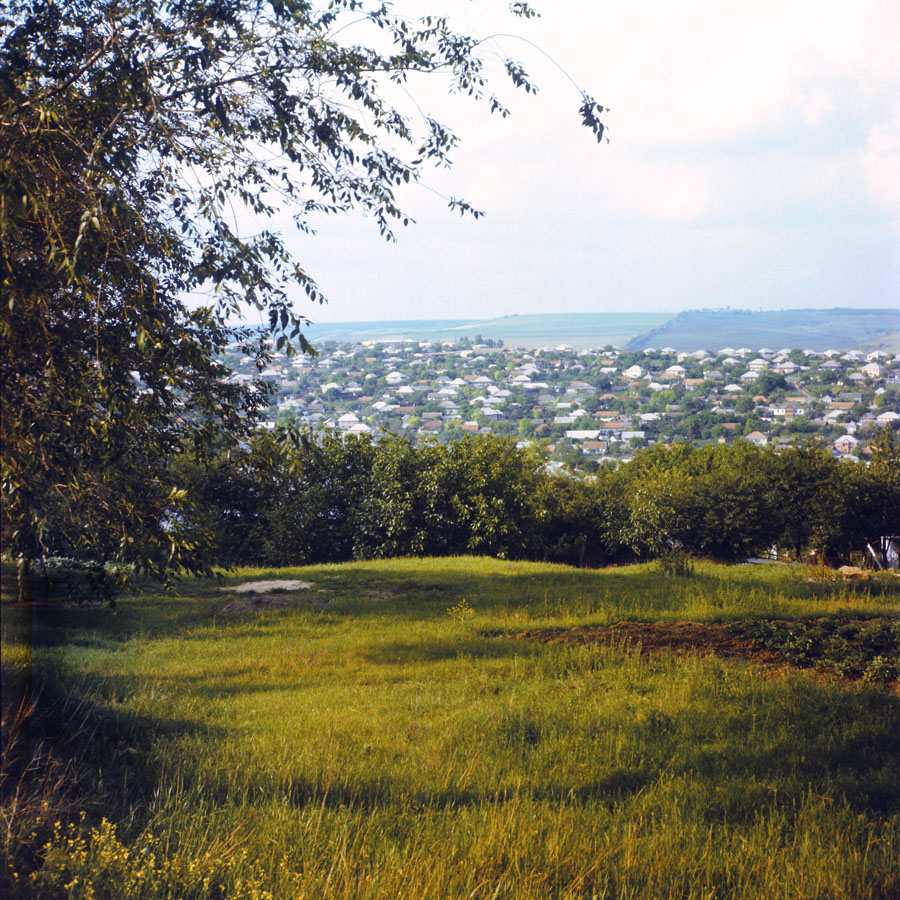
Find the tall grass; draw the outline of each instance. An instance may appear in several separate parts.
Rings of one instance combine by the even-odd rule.
[[[68,897],[755,898],[897,898],[900,889],[900,698],[883,689],[821,681],[802,673],[770,676],[748,665],[700,655],[643,656],[630,644],[546,647],[512,637],[534,627],[604,624],[626,618],[725,621],[765,616],[898,615],[898,595],[891,589],[810,584],[786,568],[697,566],[692,578],[666,579],[652,566],[586,572],[562,567],[469,559],[387,561],[280,571],[244,570],[224,576],[223,583],[274,575],[313,581],[315,597],[328,605],[222,614],[225,597],[214,582],[185,581],[181,595],[124,599],[116,610],[4,609],[3,889],[10,896]],[[450,615],[463,601],[472,614]]]

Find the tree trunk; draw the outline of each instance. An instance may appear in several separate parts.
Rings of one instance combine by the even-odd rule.
[[[29,554],[24,553],[18,558],[17,565],[17,575],[18,601],[21,603],[29,603],[34,601],[34,566],[32,558]]]

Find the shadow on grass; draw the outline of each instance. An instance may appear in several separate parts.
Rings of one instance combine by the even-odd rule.
[[[707,719],[720,718],[716,736],[732,736],[725,753],[688,722],[680,746],[684,747],[684,770],[708,781],[711,787],[750,778],[769,785],[771,791],[796,795],[796,786],[847,802],[854,811],[892,815],[900,811],[900,698],[877,689],[836,689],[804,679],[793,682],[785,699],[767,705],[765,727],[761,734],[757,714],[754,710],[731,710],[713,702],[705,711]]]
[[[3,643],[22,643],[37,647],[72,646],[94,646],[125,641],[144,636],[152,638],[183,635],[194,628],[204,628],[217,621],[217,613],[225,601],[169,596],[150,596],[120,600],[114,610],[107,606],[90,607],[53,604],[32,606],[2,605]]]
[[[773,694],[766,700],[763,723],[735,697],[700,696],[698,709],[673,715],[670,731],[661,734],[630,724],[621,737],[643,751],[643,761],[576,784],[554,783],[552,776],[521,791],[534,799],[565,803],[620,803],[667,788],[667,780],[685,785],[692,802],[710,821],[751,820],[763,808],[797,809],[812,789],[861,813],[893,814],[900,811],[900,699],[877,691],[846,691],[812,684],[793,687],[784,698]],[[21,788],[64,809],[92,809],[113,819],[146,817],[155,795],[168,789],[157,760],[157,747],[166,738],[193,737],[211,742],[228,734],[180,720],[140,716],[110,708],[109,696],[127,696],[142,684],[135,677],[105,677],[93,685],[69,683],[49,670],[28,681],[19,670],[3,667],[4,730],[2,793],[4,803]],[[549,596],[600,594],[611,602],[643,592],[653,595],[642,608],[648,616],[671,603],[672,587],[683,583],[650,569],[600,571],[507,569],[493,563],[484,573],[461,571],[451,579],[440,567],[404,575],[403,567],[330,577],[318,572],[309,576],[335,593],[329,618],[384,616],[386,608],[401,620],[447,619],[446,607],[464,596],[480,614]],[[249,616],[261,615],[265,624],[282,622],[281,614],[264,613],[229,619],[219,613],[225,598],[166,596],[123,601],[117,609],[4,608],[4,640],[36,646],[99,645],[142,637],[186,636],[215,622],[225,635],[247,630]],[[495,802],[498,791],[490,786],[421,790],[387,772],[376,780],[350,775],[337,784],[312,777],[249,780],[248,799],[371,809],[399,801],[440,809]],[[357,651],[366,662],[382,665],[434,663],[456,658],[496,659],[542,652],[520,642],[469,638],[444,641],[438,636],[421,640],[397,640]],[[182,767],[177,774],[187,796],[226,800],[234,794],[233,775],[223,774],[220,782],[199,786]],[[728,578],[700,572],[683,582],[711,592],[733,584]],[[210,688],[218,695],[287,688],[250,681],[240,685]],[[388,597],[366,599],[365,591],[380,591]]]
[[[142,681],[133,677],[106,676],[93,692],[54,671],[4,664],[0,670],[2,686],[2,746],[0,750],[0,802],[5,817],[19,820],[23,826],[69,819],[81,811],[93,818],[101,815],[119,821],[139,809],[146,813],[161,784],[154,751],[164,739],[195,736],[214,741],[223,732],[180,719],[138,715],[125,709],[115,709],[115,704],[128,698]]]
[[[386,769],[382,775],[272,773],[261,760],[249,760],[245,772],[225,771],[200,783],[189,768],[171,756],[163,774],[157,748],[167,741],[188,737],[213,743],[227,737],[227,729],[211,729],[181,720],[140,716],[111,709],[97,697],[124,697],[141,686],[141,679],[112,677],[90,686],[68,683],[52,671],[38,673],[30,684],[22,671],[3,666],[4,745],[2,795],[5,807],[16,792],[21,800],[65,820],[81,810],[140,828],[150,817],[156,801],[176,789],[183,802],[208,805],[281,803],[371,813],[388,807],[445,810],[508,802],[517,797],[550,804],[583,806],[640,803],[667,809],[672,794],[697,817],[711,824],[754,821],[760,814],[776,810],[791,819],[812,793],[864,815],[892,815],[900,812],[900,741],[900,699],[877,691],[834,692],[818,685],[798,684],[780,703],[773,698],[762,733],[753,710],[741,707],[741,700],[706,697],[699,707],[647,722],[625,722],[618,736],[635,750],[631,762],[572,783],[548,773],[505,793],[502,786],[517,779],[502,752],[496,783],[425,788],[403,767]],[[528,753],[541,752],[555,730],[538,727],[524,735],[516,767],[527,773],[530,767]],[[488,741],[509,750],[510,738],[500,717]],[[412,644],[406,648],[414,661],[422,661],[423,647]],[[24,841],[21,853],[37,853],[40,841]],[[262,686],[250,684],[240,690],[258,690]],[[558,749],[566,753],[565,733]],[[32,869],[40,860],[24,860]]]
[[[606,767],[600,759],[600,772],[572,775],[571,755],[583,728],[566,731],[565,723],[524,712],[496,717],[479,746],[496,764],[493,782],[461,777],[460,782],[435,790],[399,762],[387,765],[380,774],[331,771],[319,775],[286,772],[274,782],[262,774],[242,784],[240,795],[256,805],[271,802],[372,812],[392,807],[439,810],[495,803],[506,785],[518,783],[517,789],[502,797],[521,796],[537,802],[576,806],[629,804],[638,801],[666,812],[674,801],[708,824],[749,823],[775,810],[790,822],[813,797],[864,817],[900,814],[900,741],[900,699],[877,691],[829,692],[822,686],[801,684],[781,703],[774,697],[762,729],[753,710],[740,707],[740,697],[727,705],[713,700],[677,714],[611,725],[629,762]],[[220,783],[206,786],[223,802],[235,793],[234,774],[223,774]],[[510,728],[510,716],[526,723],[520,728]],[[576,753],[591,752],[582,741]],[[558,753],[562,764],[552,763]]]
[[[392,641],[359,650],[359,657],[366,662],[378,665],[396,665],[436,662],[462,658],[481,659],[502,659],[518,657],[530,657],[538,655],[542,648],[522,641],[504,641],[477,637],[465,638],[435,636],[418,641],[408,640]]]
[[[328,609],[315,613],[302,603],[277,610],[252,610],[238,614],[222,613],[222,608],[232,597],[212,582],[185,582],[182,594],[148,595],[121,599],[116,609],[57,606],[22,608],[3,604],[3,632],[28,630],[33,646],[93,646],[103,642],[118,642],[138,638],[189,637],[191,632],[214,626],[230,633],[249,626],[274,627],[301,616],[325,628],[350,618],[362,621],[387,615],[402,621],[432,621],[446,617],[447,609],[464,599],[481,617],[518,611],[545,619],[565,615],[644,619],[677,618],[681,610],[697,601],[722,610],[720,619],[749,616],[745,603],[737,611],[734,601],[761,591],[772,595],[815,598],[819,590],[782,571],[756,573],[757,567],[730,567],[724,570],[698,571],[689,578],[667,578],[653,565],[592,570],[483,559],[443,558],[422,560],[406,559],[272,571],[272,576],[311,579],[328,599]],[[228,575],[227,583],[242,580],[239,575]]]

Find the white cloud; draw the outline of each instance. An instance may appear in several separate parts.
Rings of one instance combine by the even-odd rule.
[[[862,157],[862,165],[871,202],[876,206],[900,214],[900,118],[891,125],[874,125],[870,131],[865,152]]]
[[[611,197],[610,210],[631,218],[635,216],[652,221],[677,223],[695,221],[708,211],[710,206],[710,190],[707,176],[699,167],[685,164],[658,162],[640,162],[619,158],[616,163],[603,169],[600,178],[609,180]]]
[[[305,257],[337,301],[327,313],[343,319],[389,314],[428,316],[538,311],[548,295],[559,296],[557,309],[589,309],[602,302],[613,308],[675,308],[703,303],[741,305],[885,305],[896,286],[900,267],[885,214],[900,210],[900,2],[896,0],[685,0],[678,4],[656,0],[535,0],[544,18],[522,23],[496,18],[506,2],[448,2],[478,32],[515,29],[541,46],[605,106],[613,143],[599,147],[577,121],[578,93],[555,66],[530,46],[503,37],[500,49],[522,60],[542,88],[536,98],[504,90],[514,116],[504,121],[446,96],[442,85],[414,91],[425,112],[448,117],[462,139],[453,170],[428,175],[425,182],[442,195],[462,196],[489,213],[478,224],[447,213],[442,199],[415,187],[404,195],[419,225],[388,249],[364,226],[328,219],[319,238],[304,245]]]

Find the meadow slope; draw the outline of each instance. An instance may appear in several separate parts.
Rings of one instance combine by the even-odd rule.
[[[186,581],[178,594],[125,598],[115,608],[3,607],[4,729],[2,792],[5,835],[1,890],[8,897],[505,898],[793,898],[857,900],[900,897],[900,697],[889,683],[673,650],[644,655],[634,642],[551,644],[516,637],[523,632],[611,625],[626,620],[761,625],[770,621],[898,624],[900,595],[894,583],[807,582],[808,573],[786,567],[696,565],[693,575],[667,578],[655,564],[590,571],[552,565],[457,558],[369,562],[274,571],[241,570],[216,581]],[[223,613],[235,596],[222,587],[268,576],[301,579],[313,586]]]

